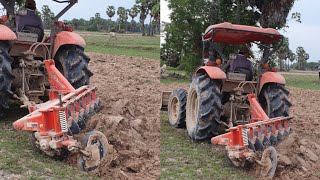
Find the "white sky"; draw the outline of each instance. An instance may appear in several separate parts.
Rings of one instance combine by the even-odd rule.
[[[289,28],[281,32],[284,36],[289,37],[289,45],[291,50],[295,53],[297,46],[301,46],[309,53],[310,57],[309,61],[316,61],[320,60],[320,18],[317,17],[317,14],[319,14],[320,0],[297,0],[294,6],[289,14],[290,17],[292,12],[301,12],[301,17],[302,23],[299,23],[293,20],[288,21]],[[161,22],[170,22],[169,16],[171,11],[167,8],[168,3],[164,0],[161,0]]]
[[[78,3],[73,6],[62,18],[63,19],[70,20],[74,18],[83,18],[87,20],[91,18],[89,17],[94,17],[95,13],[100,13],[102,18],[109,19],[109,18],[106,14],[106,10],[108,6],[115,6],[116,9],[121,6],[127,8],[125,9],[129,9],[135,4],[135,0],[78,0]],[[49,5],[50,9],[56,14],[61,10],[67,5],[66,3],[60,4],[55,2],[51,0],[34,0],[36,1],[38,10],[40,11],[42,6],[45,5]],[[115,14],[116,15],[112,18],[115,20],[117,19],[117,15]],[[138,19],[136,16],[135,20],[137,21]],[[128,19],[131,21],[131,18]]]

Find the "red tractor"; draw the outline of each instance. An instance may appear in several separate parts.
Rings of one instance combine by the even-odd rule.
[[[21,107],[27,107],[31,113],[13,123],[13,127],[18,130],[26,130],[32,132],[32,146],[38,151],[40,151],[56,159],[64,159],[72,152],[80,153],[79,164],[81,169],[85,171],[91,171],[96,169],[101,161],[107,154],[108,142],[105,136],[101,132],[95,131],[90,132],[82,136],[77,136],[85,127],[86,122],[92,114],[101,108],[101,103],[97,95],[96,88],[88,85],[90,78],[93,74],[89,69],[88,65],[90,58],[84,54],[85,41],[81,36],[73,32],[73,28],[66,25],[58,19],[79,1],[75,0],[52,0],[58,3],[67,3],[66,7],[52,19],[51,31],[49,36],[45,36],[43,27],[25,24],[23,27],[19,27],[18,18],[22,19],[29,14],[29,10],[15,11],[16,0],[0,0],[0,2],[8,14],[0,18],[0,114],[3,113],[3,109],[8,108],[8,101],[11,100],[21,103]]]
[[[163,93],[163,102],[168,104],[168,115],[170,124],[175,127],[186,127],[189,135],[195,141],[211,140],[212,144],[221,144],[226,145],[228,156],[233,163],[238,166],[243,166],[247,160],[252,161],[252,157],[256,151],[264,149],[271,145],[275,145],[291,132],[288,122],[291,117],[289,117],[289,109],[291,105],[288,99],[289,92],[285,87],[285,80],[283,76],[268,66],[269,56],[278,49],[284,37],[279,32],[274,29],[268,28],[262,28],[226,23],[222,23],[209,26],[203,36],[203,52],[204,66],[200,67],[194,72],[190,86],[188,91],[181,89],[174,90],[170,95],[169,99],[165,97],[168,93]],[[252,44],[254,43],[265,49],[261,58],[258,63],[257,72],[253,71],[254,67],[242,64],[250,61],[239,61],[237,55],[232,53],[227,57],[225,53],[228,46],[232,45],[237,47]],[[227,68],[233,64],[233,69]]]
[[[15,0],[0,0],[7,12],[7,16],[3,16],[0,20],[0,100],[0,108],[8,108],[8,99],[20,100],[26,107],[31,101],[37,103],[41,102],[43,98],[47,96],[50,88],[48,79],[47,79],[43,61],[46,59],[54,59],[57,68],[67,79],[71,83],[73,87],[78,88],[84,85],[88,85],[90,77],[94,74],[89,70],[88,65],[90,58],[84,54],[85,41],[81,36],[72,31],[74,29],[57,20],[78,1],[76,0],[59,1],[53,0],[57,3],[69,3],[60,13],[52,19],[52,24],[50,36],[45,37],[42,28],[25,25],[22,29],[18,31],[15,20],[16,14],[14,11]]]

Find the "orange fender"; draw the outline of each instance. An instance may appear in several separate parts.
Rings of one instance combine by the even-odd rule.
[[[17,38],[16,34],[9,28],[6,26],[0,24],[0,40],[16,40]]]
[[[259,92],[259,94],[261,90],[265,84],[270,83],[284,84],[286,83],[285,79],[280,73],[274,72],[266,72],[264,73],[263,73],[260,79]]]
[[[53,53],[53,57],[61,46],[68,44],[77,45],[83,47],[87,46],[85,41],[79,34],[72,32],[64,31],[60,31],[62,32],[57,33],[54,43]]]
[[[198,68],[196,72],[195,73],[195,74],[199,73],[203,73],[204,72],[209,75],[210,78],[213,79],[226,79],[226,73],[219,68],[214,66],[203,66],[199,68]]]

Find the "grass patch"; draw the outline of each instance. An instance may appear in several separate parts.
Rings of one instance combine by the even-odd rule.
[[[190,79],[184,78],[186,79],[161,79],[160,82],[164,84],[177,83],[190,83]]]
[[[87,44],[86,51],[91,52],[110,54],[119,55],[133,56],[149,58],[156,59],[160,59],[160,41],[159,37],[153,37],[131,36],[123,36],[118,34],[117,40],[110,39],[109,35],[92,35],[83,35],[84,38]]]
[[[286,85],[290,87],[303,88],[305,89],[320,90],[320,84],[319,77],[316,75],[306,75],[300,74],[302,75],[284,75],[284,76],[286,80]]]
[[[12,123],[17,119],[28,113],[24,110],[18,109],[13,109],[11,113],[7,114],[14,114],[14,115],[0,120],[0,129],[1,133],[0,146],[0,169],[5,172],[5,174],[21,176],[22,179],[89,179],[99,179],[95,176],[78,170],[78,167],[74,167],[67,164],[66,162],[56,161],[45,155],[34,152],[31,147],[30,141],[31,133],[24,131],[17,131],[12,128]],[[19,112],[16,114],[12,112]]]
[[[224,147],[220,146],[215,146],[210,144],[204,143],[192,143],[188,137],[186,133],[185,129],[177,129],[173,128],[169,125],[168,120],[167,112],[161,112],[161,149],[160,153],[161,167],[161,179],[255,179],[247,175],[245,171],[231,167],[225,160],[224,153]]]

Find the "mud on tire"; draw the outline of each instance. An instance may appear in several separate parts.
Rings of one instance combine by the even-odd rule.
[[[2,113],[2,109],[7,108],[8,108],[8,103],[7,105],[8,100],[12,94],[11,89],[12,80],[14,79],[14,75],[12,73],[12,69],[11,65],[13,61],[13,58],[9,56],[8,50],[9,52],[9,46],[8,42],[2,41],[0,41],[0,117]]]
[[[267,84],[262,90],[259,97],[259,101],[262,107],[268,116],[268,117],[272,118],[282,116],[286,117],[289,116],[289,108],[290,108],[292,104],[290,102],[288,98],[289,92],[284,86],[285,85],[277,84]]]
[[[88,65],[90,60],[90,58],[84,54],[84,49],[81,47],[74,45],[63,45],[65,46],[61,47],[55,56],[55,59],[56,65],[60,72],[64,75],[74,88],[78,88],[84,85],[88,85],[90,80],[90,78],[93,74],[89,69]]]
[[[188,133],[190,137],[194,140],[199,141],[204,140],[208,140],[213,136],[218,134],[219,125],[217,120],[220,120],[222,109],[221,99],[222,95],[220,91],[220,85],[219,81],[211,79],[208,75],[204,74],[198,74],[193,80],[190,86],[188,93],[187,103],[186,118],[186,124]]]
[[[170,125],[177,128],[182,128],[186,126],[186,121],[185,123],[186,115],[186,110],[187,94],[186,90],[182,89],[175,89],[171,94],[169,98],[168,109],[168,116]]]

